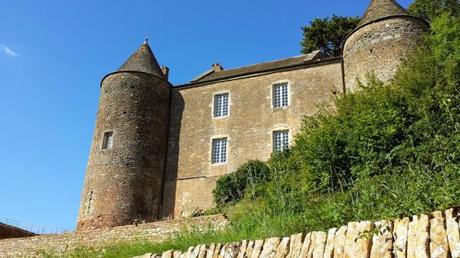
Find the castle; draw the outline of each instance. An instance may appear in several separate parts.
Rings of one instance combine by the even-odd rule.
[[[228,70],[217,64],[187,84],[174,86],[168,80],[168,67],[160,66],[146,41],[117,71],[107,75],[102,79],[99,106],[82,195],[77,230],[126,225],[138,221],[154,221],[166,217],[178,217],[191,215],[194,211],[213,207],[212,191],[219,177],[232,172],[248,160],[267,160],[273,152],[288,148],[301,127],[301,117],[315,115],[320,104],[330,104],[335,94],[356,90],[358,80],[365,81],[368,74],[373,73],[383,81],[390,81],[404,57],[415,48],[418,36],[428,27],[425,22],[410,15],[395,0],[372,0],[359,25],[345,40],[342,57],[325,59],[319,51],[305,55]]]

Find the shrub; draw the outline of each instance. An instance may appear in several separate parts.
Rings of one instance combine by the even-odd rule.
[[[432,24],[432,32],[425,37],[421,46],[403,65],[393,81],[386,85],[372,77],[359,91],[336,99],[335,110],[321,110],[317,116],[304,118],[302,130],[297,136],[294,146],[289,152],[274,155],[268,163],[270,177],[252,188],[258,189],[255,201],[248,198],[227,210],[234,225],[256,233],[264,225],[275,220],[286,221],[286,227],[275,227],[279,235],[291,234],[293,229],[319,230],[342,225],[355,220],[392,218],[460,205],[457,197],[460,192],[460,22],[458,18],[444,14],[435,19]],[[251,219],[255,220],[252,224],[247,222]]]
[[[235,172],[221,177],[217,182],[217,186],[213,191],[213,197],[215,202],[218,206],[239,201],[245,196],[246,192],[249,192],[252,197],[256,196],[257,190],[255,186],[266,181],[269,176],[269,171],[268,167],[265,163],[258,161],[249,161],[236,170]]]

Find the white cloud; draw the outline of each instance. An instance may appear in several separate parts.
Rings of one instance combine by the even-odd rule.
[[[18,55],[18,53],[17,53],[8,47],[9,46],[4,45],[0,45],[0,47],[3,53],[8,56],[13,57],[17,57]]]

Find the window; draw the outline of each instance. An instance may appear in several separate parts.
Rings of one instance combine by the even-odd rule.
[[[217,139],[213,139],[212,142],[212,162],[213,164],[224,163],[227,161],[227,138],[221,138]]]
[[[276,108],[280,107],[284,107],[288,106],[288,96],[289,92],[288,87],[288,83],[286,82],[284,83],[278,83],[273,85],[273,94],[272,92],[273,100],[273,107]]]
[[[111,149],[113,146],[113,132],[105,132],[103,137],[102,148],[103,150],[107,149]]]
[[[279,131],[274,131],[273,134],[273,148],[275,152],[283,151],[289,148],[289,130],[283,130]]]
[[[223,117],[228,116],[229,108],[229,93],[221,93],[223,94],[218,94],[214,95],[214,117]]]
[[[92,209],[93,197],[94,191],[90,191],[90,194],[89,192],[88,197],[85,204],[86,215],[89,215],[91,213]]]

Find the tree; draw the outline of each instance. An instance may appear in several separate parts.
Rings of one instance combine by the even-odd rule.
[[[310,22],[309,26],[302,27],[303,33],[303,39],[301,43],[302,48],[301,52],[305,54],[315,50],[322,50],[326,57],[334,57],[342,55],[342,45],[346,37],[352,30],[356,28],[360,20],[358,17],[345,17],[333,15],[332,18],[327,17],[322,19],[318,18]]]
[[[451,13],[452,15],[456,16],[460,16],[460,0],[416,0],[409,6],[409,12],[413,15],[421,18],[428,21],[431,21],[442,13],[447,11]]]

